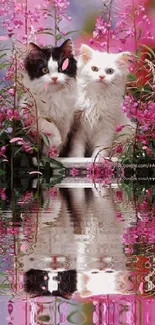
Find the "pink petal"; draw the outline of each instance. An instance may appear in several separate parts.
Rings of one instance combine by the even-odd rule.
[[[69,64],[69,59],[67,57],[63,63],[62,67],[62,71],[66,70]]]
[[[44,88],[47,89],[49,84],[47,83],[45,83]]]
[[[44,286],[42,286],[42,290],[46,290],[46,287]]]
[[[20,140],[23,141],[23,138],[17,137],[13,138],[10,140],[10,143],[13,143]]]
[[[23,145],[23,141],[18,141],[17,145],[18,144],[19,145]]]
[[[139,290],[142,295],[143,293],[143,282],[141,282],[139,286]]]
[[[38,174],[42,175],[42,173],[38,171],[31,171],[33,172],[29,172],[29,174]]]
[[[5,36],[0,36],[0,40],[7,40],[9,38]]]
[[[26,249],[26,245],[24,244],[23,243],[20,247],[20,250],[23,251]]]

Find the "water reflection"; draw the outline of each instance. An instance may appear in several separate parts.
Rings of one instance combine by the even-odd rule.
[[[151,309],[154,301],[147,297],[154,296],[155,286],[154,276],[155,226],[153,215],[143,208],[143,213],[137,212],[136,205],[126,194],[119,189],[117,185],[108,187],[89,184],[82,185],[78,182],[71,183],[69,188],[63,183],[49,189],[39,186],[35,187],[21,195],[17,190],[7,204],[5,211],[0,210],[0,295],[1,305],[0,310],[4,318],[4,310],[6,305],[10,306],[6,312],[3,324],[5,325],[13,311],[12,307],[17,310],[21,304],[25,304],[22,310],[24,317],[28,317],[32,320],[27,320],[27,324],[76,324],[134,324],[135,314],[140,312],[136,308],[148,303]],[[146,324],[153,324],[150,319]]]

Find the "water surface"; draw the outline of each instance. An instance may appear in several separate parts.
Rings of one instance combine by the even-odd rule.
[[[19,189],[5,194],[10,196],[6,199],[1,191],[0,230],[0,311],[1,325],[50,324],[81,324],[114,325],[118,324],[131,325],[153,325],[155,317],[154,312],[154,272],[155,230],[154,214],[144,195],[140,201],[134,201],[135,190],[129,194],[121,184],[114,184],[106,186],[101,183],[93,183],[88,179],[77,177],[63,179],[61,183],[49,188],[42,186],[38,186],[37,180],[33,181],[29,189],[21,193]],[[146,196],[151,190],[151,184],[149,190],[142,186],[142,192],[146,191]]]

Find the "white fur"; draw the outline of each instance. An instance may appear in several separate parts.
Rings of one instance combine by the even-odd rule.
[[[110,54],[92,50],[88,45],[81,45],[81,53],[78,60],[78,68],[79,72],[78,79],[79,94],[77,100],[77,109],[82,111],[82,113],[78,128],[75,132],[72,139],[70,156],[75,157],[84,157],[85,151],[88,144],[94,157],[100,149],[107,148],[101,152],[101,156],[107,156],[116,137],[116,133],[115,129],[117,125],[131,125],[130,121],[125,114],[121,112],[121,105],[125,91],[125,87],[128,70],[127,64],[129,53]],[[131,127],[125,127],[122,132],[131,136]],[[114,74],[107,74],[106,70],[110,68],[114,70]],[[97,66],[98,71],[92,71],[91,66]],[[105,77],[101,82],[100,76]],[[124,136],[121,141],[124,141]]]
[[[49,73],[48,73],[37,79],[31,80],[30,79],[27,73],[25,73],[23,82],[25,87],[29,89],[30,93],[23,96],[21,103],[21,107],[24,107],[26,103],[34,102],[33,98],[35,99],[37,107],[38,117],[38,124],[40,132],[48,132],[52,134],[47,138],[49,138],[50,146],[56,146],[60,150],[66,141],[68,132],[70,131],[71,125],[73,121],[74,111],[74,107],[76,95],[76,80],[67,76],[66,74],[58,72],[58,66],[57,62],[50,58],[48,65]],[[48,153],[49,147],[47,144],[44,148],[44,153]],[[53,77],[58,77],[56,84],[52,79]],[[32,113],[35,114],[35,105],[33,105]],[[47,121],[46,118],[51,119],[51,122]]]

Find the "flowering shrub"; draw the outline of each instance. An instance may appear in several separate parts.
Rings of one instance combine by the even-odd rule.
[[[40,5],[38,4],[29,9],[27,0],[22,3],[10,0],[2,1],[3,6],[0,10],[1,18],[1,23],[4,33],[0,38],[2,45],[0,52],[0,57],[1,61],[0,68],[0,73],[2,77],[0,93],[0,176],[11,169],[11,176],[13,173],[15,165],[19,167],[23,164],[23,156],[24,158],[24,163],[23,167],[32,170],[32,157],[35,156],[38,161],[38,166],[46,164],[51,161],[54,163],[54,159],[57,155],[57,148],[51,147],[49,151],[49,160],[45,158],[41,159],[40,153],[41,143],[41,137],[38,131],[38,126],[32,130],[30,125],[34,125],[34,118],[37,121],[37,106],[36,109],[36,116],[33,117],[31,113],[31,107],[25,107],[21,118],[18,105],[20,97],[25,90],[22,84],[23,59],[23,55],[26,49],[28,42],[35,41],[40,42],[40,35],[45,34],[53,38],[52,43],[56,45],[58,41],[70,32],[65,32],[61,27],[61,23],[65,21],[71,21],[71,17],[67,15],[67,9],[69,5],[69,1],[63,0],[46,0]],[[57,166],[62,167],[58,162]],[[48,137],[45,133],[43,136]]]

